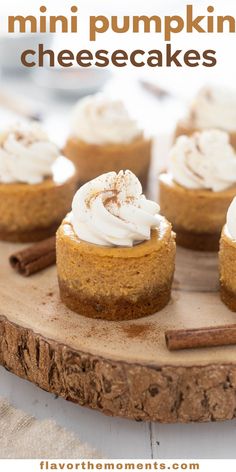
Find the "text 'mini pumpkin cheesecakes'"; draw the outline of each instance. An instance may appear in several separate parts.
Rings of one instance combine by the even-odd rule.
[[[143,132],[139,128],[136,121],[130,116],[124,104],[121,100],[109,98],[102,94],[87,97],[78,102],[73,112],[71,134],[67,141],[64,152],[66,156],[74,162],[78,171],[78,179],[81,185],[102,174],[111,171],[117,172],[122,168],[128,168],[137,175],[143,186],[146,187],[151,157],[151,149],[152,145],[151,140],[145,137]]]
[[[234,199],[229,207],[227,214],[227,220],[225,225],[223,228],[220,243],[219,261],[220,263],[220,285],[221,299],[232,311],[236,311],[236,197]]]
[[[228,207],[236,193],[236,154],[229,142],[227,133],[217,130],[208,130],[200,133],[196,133],[190,137],[184,136],[178,138],[170,153],[170,164],[169,171],[160,175],[159,181],[160,185],[160,203],[163,214],[172,222],[176,237],[177,244],[190,249],[208,251],[217,251],[219,247],[219,241],[222,228],[224,224]]]
[[[201,131],[209,129],[218,129],[227,132],[229,135],[232,146],[236,149],[236,90],[233,90],[218,86],[206,86],[200,90],[190,106],[190,109],[187,116],[177,124],[176,137],[183,135],[191,135],[197,131]]]
[[[70,207],[76,184],[76,173],[73,164],[67,159],[61,156],[57,146],[49,140],[47,135],[40,126],[33,123],[26,123],[21,125],[15,125],[0,134],[0,240],[16,242],[28,242],[41,240],[54,234]]]
[[[57,233],[57,263],[60,292],[62,301],[71,309],[83,315],[90,317],[111,320],[125,320],[138,318],[155,313],[164,307],[170,299],[175,260],[175,237],[172,231],[171,224],[163,217],[158,214],[159,206],[154,202],[146,199],[142,192],[141,184],[135,175],[129,171],[121,171],[104,174],[81,187],[75,195],[72,206],[72,211],[63,222]]]

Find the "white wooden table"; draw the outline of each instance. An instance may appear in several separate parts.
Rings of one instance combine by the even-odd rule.
[[[231,422],[179,425],[164,425],[138,422],[107,417],[97,412],[83,408],[59,398],[55,398],[52,394],[43,391],[26,381],[22,380],[0,368],[0,395],[6,398],[15,406],[40,419],[49,418],[53,419],[62,426],[73,432],[84,442],[97,449],[104,457],[118,459],[123,458],[142,459],[182,459],[213,458],[236,459],[236,420]]]
[[[164,425],[138,422],[106,417],[97,412],[86,409],[65,401],[43,391],[26,381],[20,379],[0,367],[0,396],[7,398],[16,407],[22,409],[40,419],[47,418],[53,418],[57,423],[78,435],[82,441],[97,449],[104,457],[111,458],[179,459],[198,458],[209,459],[213,458],[236,459],[236,420],[230,422],[181,425]],[[163,131],[170,122],[170,117],[175,121],[177,109],[181,105],[176,101],[174,107],[170,102],[166,102],[164,114],[162,104],[149,97],[149,112],[147,126],[151,131],[155,131],[155,127]],[[59,137],[63,139],[63,135],[66,131],[65,124],[65,113],[61,113],[61,121],[58,119],[62,105],[49,103],[51,112],[47,118],[47,124],[55,138]],[[0,111],[0,126],[5,122],[6,114]],[[131,85],[132,91],[133,104],[136,103],[135,89]],[[22,85],[21,91],[25,89],[30,96],[30,87]],[[18,91],[19,81],[12,83]],[[140,117],[143,119],[142,102],[141,100]],[[131,98],[129,87],[126,91],[127,97]],[[123,90],[119,84],[119,92],[123,95]],[[43,97],[45,103],[48,97]],[[40,98],[40,92],[36,95]]]

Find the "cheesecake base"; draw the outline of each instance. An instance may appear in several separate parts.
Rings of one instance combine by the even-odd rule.
[[[176,243],[180,246],[189,249],[193,250],[197,250],[205,252],[218,252],[219,248],[220,233],[215,233],[211,234],[207,233],[197,233],[192,231],[188,231],[178,227],[174,227],[174,231],[176,232]]]
[[[44,179],[41,183],[35,184],[16,183],[0,184],[0,240],[12,242],[34,242],[42,240],[54,235],[61,222],[71,207],[71,202],[76,189],[76,173],[75,168],[69,160],[61,156],[55,163],[52,176]]]
[[[159,229],[153,229],[149,240],[131,247],[106,247],[88,243],[79,239],[75,233],[68,214],[57,232],[57,268],[61,300],[69,308],[77,313],[88,317],[114,321],[136,319],[153,314],[161,309],[169,302],[175,264],[175,238],[170,223],[161,216]]]
[[[223,283],[221,283],[220,288],[220,296],[222,301],[231,311],[236,312],[236,292],[234,292],[226,287]]]
[[[0,240],[9,242],[18,243],[26,243],[37,242],[48,238],[56,235],[56,232],[62,220],[59,220],[49,226],[44,228],[40,227],[33,228],[29,230],[21,231],[15,230],[17,231],[7,231],[0,228]]]
[[[232,239],[229,233],[226,224],[222,231],[220,243],[219,260],[220,282],[220,293],[221,299],[226,306],[232,311],[236,312],[236,241]]]
[[[178,245],[189,249],[214,252],[219,250],[219,242],[222,228],[225,222],[227,211],[230,204],[236,193],[236,185],[220,192],[215,192],[204,189],[188,189],[176,183],[170,173],[164,173],[159,176],[159,195],[160,205],[162,212],[168,220],[172,222],[174,230],[176,233],[176,241]]]
[[[149,294],[144,294],[134,301],[128,298],[96,297],[87,298],[81,293],[72,290],[67,283],[59,279],[59,284],[61,300],[68,308],[84,316],[91,318],[114,321],[133,320],[154,314],[164,308],[168,303],[171,297],[171,290],[172,280],[167,284],[160,287],[156,287],[155,291]]]

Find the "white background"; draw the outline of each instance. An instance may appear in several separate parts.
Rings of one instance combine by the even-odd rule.
[[[165,425],[145,423],[140,423],[123,419],[109,418],[95,411],[88,410],[58,398],[39,389],[35,386],[8,373],[0,367],[0,395],[9,399],[14,405],[39,418],[53,418],[61,425],[76,433],[83,441],[94,447],[107,458],[129,458],[182,459],[203,458],[208,459],[215,458],[236,459],[236,421],[213,423],[181,425]]]

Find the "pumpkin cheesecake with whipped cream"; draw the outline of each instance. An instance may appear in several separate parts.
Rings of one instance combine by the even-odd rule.
[[[157,203],[146,199],[142,192],[141,184],[135,175],[129,171],[121,171],[104,174],[86,184],[77,191],[72,204],[72,211],[64,220],[57,233],[57,267],[61,299],[63,303],[76,312],[89,317],[110,320],[128,320],[150,315],[162,309],[169,301],[171,294],[171,288],[175,263],[175,237],[172,231],[171,224],[163,217],[159,215],[159,207]]]
[[[104,173],[111,171],[117,172],[122,168],[128,168],[137,175],[143,186],[146,187],[151,159],[151,149],[152,145],[151,140],[145,137],[144,133],[138,126],[137,122],[131,117],[122,101],[117,99],[112,99],[100,93],[99,94],[87,97],[78,102],[72,114],[72,125],[71,134],[68,139],[64,151],[66,156],[73,161],[77,169],[79,183],[82,184]]]
[[[234,198],[228,210],[227,215],[227,220],[222,232],[220,243],[219,261],[220,263],[220,291],[222,300],[231,310],[236,312],[236,198]]]
[[[50,141],[47,135],[40,126],[32,122],[14,126],[0,133],[0,239],[15,242],[28,242],[41,240],[54,234],[70,207],[76,185],[76,174],[74,166],[69,160],[62,156],[56,145]]]
[[[219,247],[219,241],[222,228],[224,224],[228,207],[236,193],[236,154],[230,143],[228,134],[218,130],[209,130],[199,133],[195,133],[192,137],[182,136],[178,138],[170,153],[170,164],[168,172],[161,174],[159,178],[160,188],[160,202],[163,214],[172,222],[176,237],[177,244],[187,248],[206,251],[217,251]]]
[[[191,104],[190,109],[186,117],[179,122],[176,129],[175,137],[186,135],[190,136],[197,131],[201,131],[209,129],[218,129],[227,132],[229,135],[232,146],[236,149],[236,90],[229,89],[225,87],[217,86],[205,86],[200,90]]]

